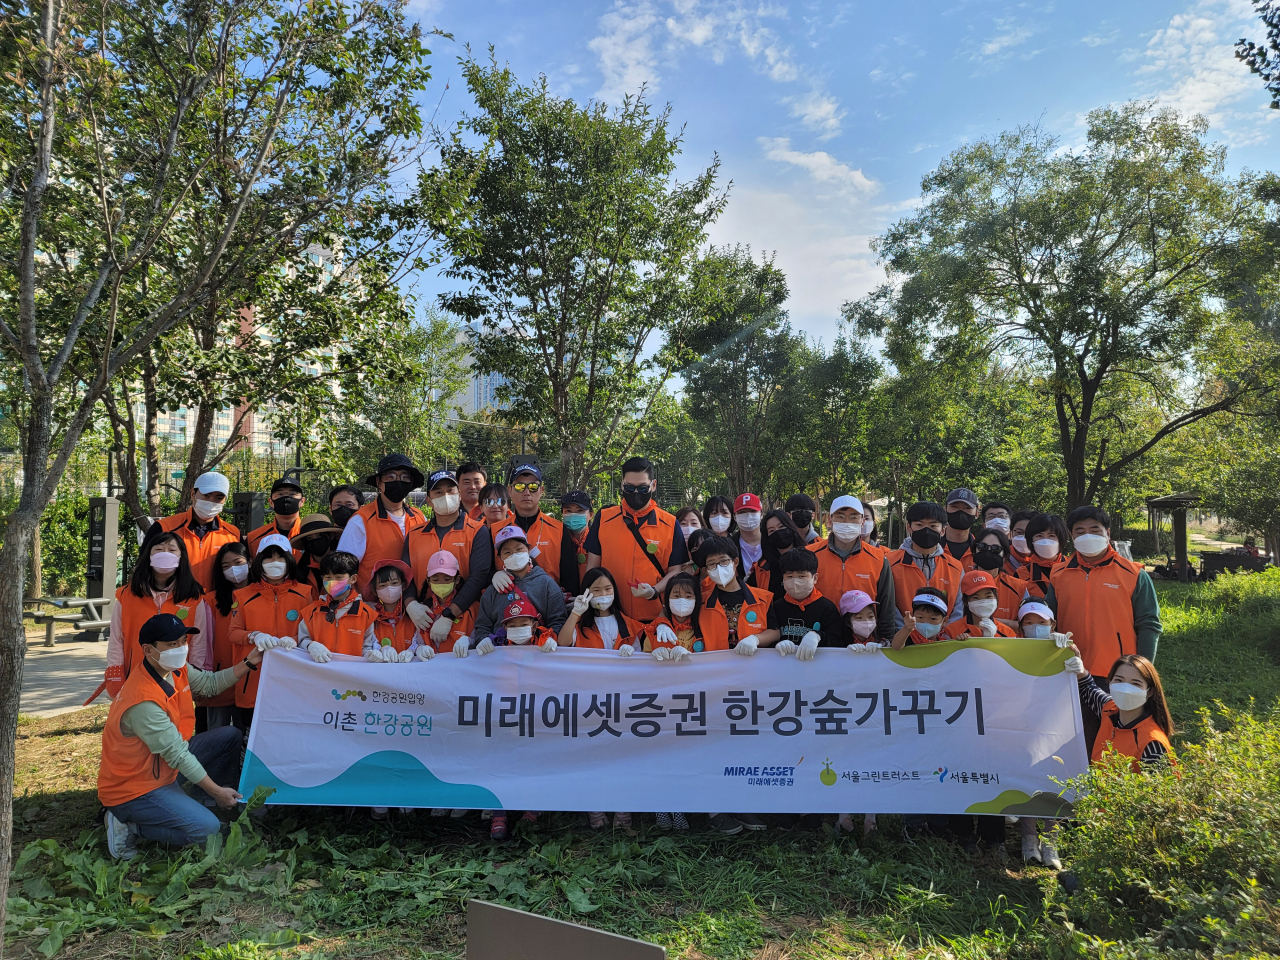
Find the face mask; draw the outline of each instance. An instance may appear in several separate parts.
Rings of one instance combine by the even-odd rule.
[[[455,585],[452,583],[439,583],[431,582],[429,585],[432,593],[440,599],[444,599],[451,595],[455,590]]]
[[[722,534],[728,530],[731,522],[730,518],[720,515],[714,515],[709,518],[709,523],[712,531],[718,534]]]
[[[910,538],[913,545],[927,550],[931,550],[939,544],[942,534],[928,527],[915,530],[910,532]]]
[[[734,579],[735,573],[733,564],[721,564],[716,566],[708,568],[708,574],[714,582],[722,586],[727,584]]]
[[[1146,702],[1148,698],[1148,691],[1143,687],[1126,683],[1112,683],[1109,692],[1121,710],[1136,710],[1141,708]]]
[[[1023,627],[1024,637],[1032,639],[1050,639],[1052,628],[1052,624],[1028,624]]]
[[[950,511],[947,513],[948,521],[948,525],[954,529],[963,530],[969,530],[973,525],[976,518],[963,511]]]
[[[242,564],[235,564],[224,570],[224,576],[230,581],[234,583],[243,583],[247,580],[249,569],[249,565],[241,563]]]
[[[563,515],[562,522],[565,528],[575,533],[580,532],[588,527],[588,516],[584,513],[571,513]]]
[[[457,512],[459,508],[460,500],[458,494],[447,494],[440,497],[432,498],[431,502],[434,512],[439,515],[451,515]]]
[[[652,496],[651,490],[646,489],[645,490],[633,492],[624,492],[623,497],[624,501],[634,510],[640,510],[649,504]]]
[[[1093,555],[1103,552],[1109,544],[1109,538],[1105,536],[1092,534],[1087,534],[1073,538],[1073,545],[1077,553],[1087,555]]]
[[[871,636],[874,632],[877,626],[876,620],[859,620],[855,619],[850,621],[850,626],[853,633],[858,636],[864,638]]]
[[[387,501],[394,504],[401,503],[412,489],[414,485],[409,481],[394,480],[385,482],[383,491],[383,495]]]
[[[812,522],[812,511],[802,509],[791,512],[790,516],[797,527],[803,530],[807,529]]]
[[[975,565],[980,569],[989,570],[995,570],[1000,568],[1003,564],[1003,559],[1002,554],[998,551],[973,550],[972,554]]]
[[[506,633],[508,640],[516,644],[526,644],[531,640],[533,633],[533,626],[526,625],[507,628]]]
[[[794,540],[791,531],[785,528],[777,530],[768,535],[768,543],[775,549],[780,551],[794,546]]]
[[[672,598],[669,603],[670,611],[675,617],[686,618],[692,614],[695,606],[695,600],[691,598]]]
[[[998,607],[998,599],[971,600],[967,605],[968,609],[977,617],[981,619],[990,618],[994,613]]]
[[[161,573],[171,573],[177,570],[180,564],[180,556],[177,554],[166,552],[151,555],[150,562],[152,570]]]
[[[750,531],[758,529],[760,524],[761,513],[753,511],[745,511],[735,515],[740,529]]]
[[[802,600],[808,597],[813,591],[813,583],[808,580],[789,580],[783,582],[784,589],[789,596],[797,600]]]
[[[396,584],[387,584],[377,589],[377,594],[380,600],[387,604],[393,604],[401,598],[403,591],[402,585]]]
[[[331,598],[337,599],[347,592],[350,586],[349,579],[345,578],[341,580],[326,581],[325,586],[325,590]]]
[[[348,506],[337,506],[330,509],[331,516],[335,524],[340,527],[345,528],[351,517],[355,515],[356,510]]]
[[[1019,535],[1013,537],[1011,542],[1014,549],[1025,555],[1029,552],[1027,542],[1025,536]]]
[[[185,666],[187,661],[188,647],[184,643],[182,647],[168,649],[160,652],[157,659],[160,666],[167,671],[179,670]]]
[[[206,521],[220,514],[224,506],[224,502],[215,502],[204,500],[195,500],[193,503],[193,509],[199,518]]]
[[[610,594],[590,597],[590,605],[599,610],[606,610],[614,603],[614,594]]]
[[[692,525],[680,524],[685,538],[687,541],[694,530],[701,529],[698,526]]]
[[[986,525],[990,528],[997,529],[1007,533],[1010,528],[1010,522],[1008,518],[1000,517],[990,518]]]
[[[286,561],[280,560],[274,561],[265,561],[262,565],[262,569],[265,576],[273,579],[277,579],[286,576],[288,569],[288,565]]]
[[[1038,556],[1044,559],[1051,559],[1058,555],[1059,551],[1059,542],[1055,539],[1038,540],[1033,544],[1034,551]]]
[[[915,629],[920,635],[926,639],[931,639],[938,635],[941,630],[942,625],[922,622],[917,622]]]
[[[869,537],[873,535],[875,531],[875,524],[873,520],[864,520],[861,529],[862,537]]]
[[[298,513],[300,506],[301,498],[297,497],[282,497],[272,501],[273,511],[280,516],[292,516]]]
[[[515,572],[525,569],[529,562],[529,554],[525,551],[519,551],[509,555],[503,561],[504,568],[508,571]]]
[[[832,522],[832,530],[836,539],[843,542],[851,542],[863,534],[863,526],[860,524],[852,523]]]

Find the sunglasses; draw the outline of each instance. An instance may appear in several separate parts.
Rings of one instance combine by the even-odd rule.
[[[489,499],[483,502],[485,506],[494,507],[502,507],[506,505],[505,500],[499,499]]]
[[[511,485],[513,491],[522,492],[537,493],[541,488],[540,482],[519,482]]]
[[[649,484],[636,485],[632,484],[623,484],[621,487],[622,492],[627,493],[636,493],[648,491],[650,488]]]

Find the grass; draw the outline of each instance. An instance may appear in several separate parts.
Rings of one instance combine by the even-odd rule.
[[[15,848],[28,850],[14,872],[8,937],[10,956],[253,959],[266,958],[451,958],[465,955],[465,903],[475,896],[661,943],[671,956],[697,960],[818,960],[822,958],[1034,958],[1172,955],[1143,943],[1109,942],[1074,926],[1049,870],[1023,868],[1017,857],[1003,864],[989,854],[971,857],[943,842],[900,843],[898,817],[881,817],[881,832],[866,844],[815,820],[798,828],[728,838],[705,831],[700,817],[688,835],[664,835],[642,816],[637,833],[587,831],[580,815],[546,815],[536,826],[521,825],[506,845],[491,845],[478,819],[433,819],[424,812],[375,824],[363,811],[275,809],[261,822],[242,817],[221,849],[168,854],[154,848],[128,864],[106,860],[93,788],[104,707],[44,720],[25,721],[19,728],[15,809]],[[1167,628],[1157,657],[1176,719],[1188,738],[1199,737],[1195,713],[1218,699],[1237,709],[1272,700],[1280,688],[1280,570],[1263,575],[1224,577],[1210,584],[1158,584]],[[1256,911],[1263,919],[1280,917],[1273,902]]]

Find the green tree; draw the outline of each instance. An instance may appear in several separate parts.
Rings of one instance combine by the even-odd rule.
[[[642,418],[671,374],[677,332],[690,310],[683,280],[709,225],[723,208],[725,195],[716,191],[717,161],[686,184],[673,179],[682,136],[670,129],[668,112],[654,114],[643,98],[627,99],[612,113],[603,103],[577,104],[550,94],[545,76],[533,87],[519,86],[509,71],[468,60],[462,67],[478,109],[442,145],[442,165],[422,179],[424,201],[448,256],[445,275],[466,287],[441,299],[448,312],[481,325],[473,344],[477,370],[507,376],[504,398],[510,423],[532,424],[559,453],[562,483],[573,487],[616,465],[601,458],[625,456],[637,434],[625,431],[631,414]],[[455,202],[451,184],[469,183],[469,195]]]
[[[1280,109],[1280,5],[1273,0],[1251,0],[1266,31],[1266,38],[1258,44],[1243,38],[1236,43],[1235,51],[1236,57],[1248,65],[1252,73],[1260,75],[1271,98],[1271,109]]]

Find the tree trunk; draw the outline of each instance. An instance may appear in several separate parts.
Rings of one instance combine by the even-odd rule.
[[[147,512],[150,516],[158,518],[161,514],[160,494],[161,486],[157,432],[158,410],[157,387],[158,372],[152,349],[148,349],[144,354],[143,373],[144,408],[144,449],[147,471],[145,496],[147,503]]]
[[[33,531],[31,545],[30,563],[31,573],[29,597],[33,599],[43,596],[43,579],[41,537],[38,523]]]
[[[195,479],[205,470],[208,459],[210,441],[217,412],[217,405],[215,401],[216,385],[207,379],[203,385],[202,396],[198,411],[195,429],[191,437],[180,500],[180,509],[190,504],[193,497]],[[203,322],[194,332],[196,340],[205,351],[210,351],[215,347],[217,338],[219,299],[216,293],[210,296],[205,308]]]

